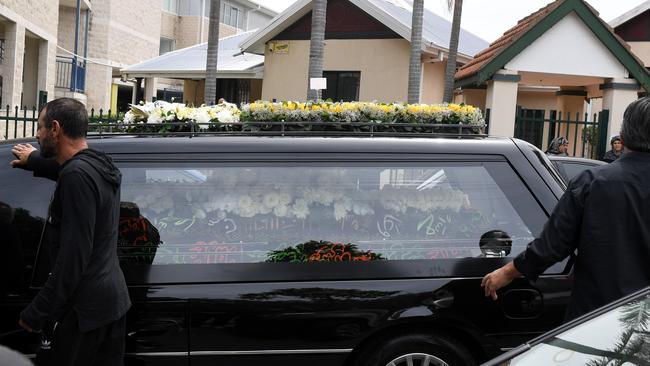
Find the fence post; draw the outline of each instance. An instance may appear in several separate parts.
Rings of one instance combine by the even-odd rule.
[[[9,123],[10,111],[10,107],[8,104],[6,107],[5,126],[5,139],[9,140]]]
[[[24,106],[23,113],[23,133],[22,137],[24,138],[26,137],[26,133],[27,115],[27,110],[26,106]]]
[[[18,115],[19,107],[17,106],[15,106],[14,111],[14,139],[18,138],[17,137],[18,121]]]
[[[35,136],[36,128],[35,128],[38,123],[38,116],[36,108],[34,107],[32,110],[32,136]]]
[[[587,144],[586,133],[587,130],[588,132],[590,128],[589,123],[589,116],[587,112],[585,112],[584,118],[584,122],[581,133],[582,137],[581,136],[582,146],[581,157],[585,157],[585,148]]]
[[[575,125],[574,145],[573,151],[573,155],[574,157],[576,156],[577,148],[577,144],[578,132],[580,120],[580,112],[576,112]]]
[[[609,119],[609,110],[602,110],[599,115],[598,128],[599,135],[598,138],[597,159],[602,159],[606,151],[607,145],[607,141],[608,137],[607,135]]]

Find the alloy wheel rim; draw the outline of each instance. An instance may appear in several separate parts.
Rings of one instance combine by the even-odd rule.
[[[446,362],[439,358],[435,356],[429,354],[423,353],[410,353],[397,357],[385,365],[388,366],[449,366]]]

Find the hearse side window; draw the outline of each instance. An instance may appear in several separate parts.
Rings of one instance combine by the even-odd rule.
[[[506,162],[467,163],[367,163],[328,165],[315,163],[308,165],[286,164],[205,166],[132,166],[120,168],[123,174],[119,253],[122,264],[148,264],[157,265],[272,262],[353,261],[401,260],[517,255],[541,229],[547,217]],[[497,241],[505,235],[512,241],[512,248],[499,248],[491,252],[481,251],[479,243],[486,233],[495,232]]]

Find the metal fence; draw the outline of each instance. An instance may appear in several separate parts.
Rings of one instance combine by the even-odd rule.
[[[57,56],[56,63],[56,79],[55,86],[59,88],[65,88],[75,92],[84,93],[85,89],[85,78],[86,72],[84,64],[69,57]]]
[[[16,106],[12,109],[8,104],[0,113],[0,140],[27,138],[35,137],[38,124],[38,110],[34,107],[30,109],[26,107],[20,108]],[[90,123],[116,123],[123,119],[124,113],[113,113],[110,109],[106,111],[100,108],[97,112],[93,107],[88,113]]]
[[[561,136],[566,138],[569,142],[568,154],[571,156],[595,159],[601,159],[607,149],[607,134],[609,115],[609,110],[604,110],[594,115],[575,113],[564,113],[557,111],[550,111],[526,109],[518,109],[515,124],[515,131],[514,136],[527,141],[545,151],[553,139]]]

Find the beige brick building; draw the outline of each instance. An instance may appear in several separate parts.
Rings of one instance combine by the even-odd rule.
[[[54,95],[56,46],[57,45],[58,1],[44,0],[33,0],[28,2],[23,0],[0,0],[0,43],[2,51],[0,58],[0,83],[2,90],[0,98],[0,103],[3,108],[7,105],[14,106],[25,105],[31,107],[38,103],[39,91],[44,98],[44,93]]]
[[[182,94],[182,82],[162,79],[157,82],[140,80],[121,80],[119,72],[120,68],[140,62],[170,51],[207,41],[208,28],[209,0],[0,0],[0,104],[30,108],[57,97],[68,96],[81,100],[90,108],[100,109],[124,110],[128,104],[138,100]],[[222,0],[221,36],[227,36],[264,25],[277,14],[249,0]]]
[[[160,54],[175,50],[184,48],[207,42],[208,36],[210,0],[162,0],[162,14],[160,38]],[[257,2],[246,0],[222,0],[220,12],[220,38],[232,36],[253,29],[261,28],[270,22],[277,13],[261,5]],[[180,98],[184,87],[184,81],[179,79],[159,79],[146,79],[144,99],[149,101],[152,97],[168,100],[172,97]],[[155,89],[157,95],[153,95]]]

